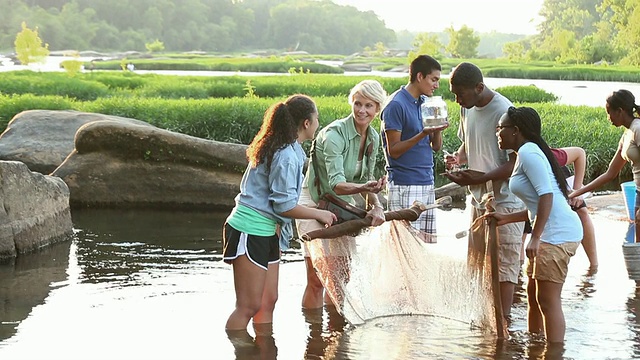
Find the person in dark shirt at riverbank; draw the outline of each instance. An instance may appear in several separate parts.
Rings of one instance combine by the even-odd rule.
[[[304,177],[302,172],[306,156],[301,145],[304,141],[312,139],[319,125],[317,108],[312,99],[304,95],[293,95],[283,102],[276,103],[267,110],[261,128],[247,149],[248,165],[242,179],[235,206],[226,220],[223,231],[223,258],[225,262],[232,264],[236,297],[235,309],[227,320],[226,330],[245,332],[249,321],[253,319],[254,327],[272,323],[273,313],[278,295],[280,248],[288,248],[288,243],[292,236],[291,218],[314,219],[329,227],[336,219],[335,215],[328,211],[297,205]]]

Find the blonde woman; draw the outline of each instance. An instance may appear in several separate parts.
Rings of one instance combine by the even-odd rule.
[[[348,117],[334,121],[320,131],[315,138],[314,145],[315,156],[310,160],[300,200],[300,205],[315,206],[322,194],[329,193],[335,195],[356,206],[357,198],[364,199],[372,225],[377,226],[384,222],[383,208],[376,194],[386,187],[386,177],[374,178],[376,158],[380,145],[380,135],[370,124],[380,112],[387,95],[381,84],[374,80],[363,80],[352,89],[347,99],[351,107],[351,113]],[[324,287],[317,274],[306,246],[304,247],[307,281],[302,300],[302,307],[308,309],[321,308],[324,302],[340,302],[340,299],[323,298]],[[345,236],[337,239],[315,239],[324,243],[334,262],[333,270],[348,272],[347,261],[351,236]],[[296,220],[298,231],[301,235],[323,225],[313,220]],[[328,276],[327,281],[339,280],[332,276]],[[339,291],[341,284],[335,284]],[[332,243],[340,246],[330,247]],[[342,276],[342,281],[349,276]]]

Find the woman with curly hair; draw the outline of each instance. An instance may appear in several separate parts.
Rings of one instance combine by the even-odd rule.
[[[306,156],[300,143],[313,138],[319,125],[317,108],[312,99],[304,95],[294,95],[283,101],[272,105],[265,114],[261,128],[247,149],[248,166],[244,173],[240,186],[240,192],[235,199],[236,204],[226,220],[223,232],[223,258],[225,262],[232,264],[236,297],[235,309],[227,320],[226,327],[227,331],[238,330],[245,331],[249,321],[253,319],[254,326],[272,323],[273,312],[277,298],[280,252],[280,243],[286,248],[292,234],[291,218],[313,219],[330,226],[336,218],[331,212],[297,205],[304,177],[302,171]]]

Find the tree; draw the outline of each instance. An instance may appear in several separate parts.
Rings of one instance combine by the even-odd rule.
[[[597,10],[598,5],[604,0],[545,0],[540,11],[540,15],[545,19],[539,26],[542,39],[552,35],[553,31],[566,30],[575,34],[575,38],[579,40],[595,31],[595,26],[600,17]]]
[[[503,47],[502,51],[510,61],[521,61],[524,57],[525,53],[525,49],[523,44],[521,41],[519,41],[506,43]]]
[[[157,39],[155,41],[148,43],[145,44],[145,46],[149,53],[159,52],[164,50],[165,49],[164,45],[165,44]]]
[[[638,19],[640,16],[640,0],[603,0],[599,9],[602,13],[610,16],[604,19],[610,23],[617,32],[613,40],[614,46],[618,49],[623,49],[624,57],[621,63],[633,65],[640,65],[640,47],[637,46],[640,41],[640,23]]]
[[[430,35],[427,33],[419,33],[415,38],[412,43],[413,50],[409,51],[408,57],[410,61],[414,59],[421,54],[426,54],[431,56],[437,59],[441,59],[442,53],[443,45],[438,39],[436,35]]]
[[[83,65],[82,61],[76,60],[65,60],[60,63],[60,66],[64,68],[65,70],[69,75],[69,76],[74,77],[77,73],[81,71]]]
[[[49,54],[48,44],[42,44],[42,41],[39,36],[37,26],[34,31],[26,27],[26,23],[22,21],[22,31],[16,35],[15,45],[16,55],[22,64],[27,65],[31,63],[42,63]]]
[[[385,55],[386,51],[388,50],[384,44],[385,43],[379,42],[377,42],[374,47],[375,47],[374,54],[373,52],[374,56],[376,56],[381,57]]]
[[[475,35],[474,30],[464,25],[457,31],[451,26],[444,31],[450,36],[450,42],[446,47],[446,51],[456,58],[472,58],[477,56],[477,50],[480,40],[479,36]]]

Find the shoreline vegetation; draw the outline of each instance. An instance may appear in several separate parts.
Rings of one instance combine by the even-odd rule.
[[[370,56],[365,53],[357,53],[349,56],[335,55],[314,55],[295,53],[280,55],[269,55],[261,53],[236,56],[199,53],[156,55],[135,53],[126,58],[92,62],[83,64],[87,69],[92,66],[97,70],[121,70],[123,59],[140,70],[237,71],[243,72],[308,73],[318,74],[322,73],[339,74],[348,71],[377,71],[408,72],[408,61],[405,53],[400,52],[389,56]],[[470,61],[479,66],[486,77],[555,80],[640,82],[640,73],[637,66],[609,65],[605,62],[597,64],[560,64],[550,61],[513,62],[506,59],[465,59],[448,58],[439,60],[443,67],[443,73],[448,74],[459,62]],[[333,62],[340,65],[331,66],[322,62]]]
[[[352,86],[360,80],[371,78],[379,80],[389,94],[408,82],[408,75],[399,77],[361,76],[335,76],[345,71],[338,67],[315,63],[316,60],[354,62],[371,66],[372,70],[390,69],[402,73],[406,58],[363,58],[331,56],[289,55],[282,57],[232,58],[194,54],[188,58],[170,54],[157,58],[142,58],[129,54],[121,59],[84,63],[85,71],[77,73],[55,72],[7,71],[0,78],[0,132],[4,131],[9,121],[21,111],[35,109],[85,111],[134,118],[164,129],[211,140],[248,144],[259,128],[263,114],[273,100],[284,98],[294,93],[303,93],[313,97],[318,104],[321,127],[350,113],[347,96]],[[527,105],[537,109],[543,120],[543,134],[552,147],[580,146],[586,150],[588,157],[587,182],[606,170],[622,131],[611,126],[604,109],[585,106],[555,105],[557,97],[534,86],[506,86],[495,89],[509,98],[518,106]],[[640,73],[621,66],[567,65],[548,63],[514,64],[505,60],[473,59],[483,70],[486,77],[498,77],[542,79],[640,82]],[[456,149],[460,143],[456,135],[459,119],[459,107],[449,89],[448,78],[443,78],[435,94],[443,97],[448,104],[450,128],[444,132],[444,150]],[[143,74],[124,70],[130,62],[138,70],[202,70],[206,66],[208,71],[282,72],[282,75],[242,76],[217,76],[213,77]],[[444,75],[462,59],[446,59],[441,61]],[[444,171],[441,154],[436,154],[436,172]],[[632,177],[627,166],[620,176],[620,182]],[[384,172],[384,157],[378,153],[380,175]],[[325,67],[340,70],[332,73],[318,73]],[[379,118],[372,125],[379,129]],[[306,64],[317,64],[318,68],[310,68]]]

